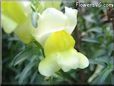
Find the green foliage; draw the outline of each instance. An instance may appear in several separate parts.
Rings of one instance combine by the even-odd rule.
[[[31,7],[33,11],[38,11],[39,12],[43,10],[43,9],[42,5],[41,5],[39,0],[31,0]]]

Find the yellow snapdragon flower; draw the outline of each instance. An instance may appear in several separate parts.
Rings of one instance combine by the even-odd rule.
[[[65,72],[70,71],[68,70],[80,68],[82,69],[88,67],[89,63],[89,62],[86,56],[79,52],[74,49],[75,41],[71,35],[77,23],[77,11],[78,10],[66,7],[65,8],[65,13],[63,13],[60,11],[56,9],[51,7],[44,10],[41,14],[39,12],[38,26],[36,29],[33,27],[30,19],[31,17],[31,11],[29,3],[31,2],[24,1],[20,2],[15,0],[16,1],[9,1],[11,2],[6,1],[2,1],[1,8],[2,6],[2,16],[1,18],[2,22],[2,26],[5,32],[8,33],[15,32],[18,37],[25,43],[27,43],[31,42],[32,39],[34,39],[42,45],[44,49],[44,53],[45,55],[44,59],[42,59],[38,65],[38,69],[41,74],[45,76],[51,76],[61,69]]]
[[[77,23],[77,11],[78,10],[66,7],[65,8],[65,13],[63,13],[60,11],[56,9],[52,8],[48,8],[45,10],[44,10],[42,14],[39,14],[38,27],[34,32],[33,36],[43,47],[44,48],[45,58],[41,60],[41,61],[38,66],[38,69],[41,74],[45,76],[51,76],[55,74],[55,73],[61,69],[65,72],[66,72],[72,69],[81,68],[81,69],[86,68],[89,64],[89,62],[86,56],[79,52],[78,52],[74,49],[75,41],[71,35]]]

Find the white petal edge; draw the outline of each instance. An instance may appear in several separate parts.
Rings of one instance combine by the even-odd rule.
[[[77,24],[77,16],[78,10],[66,7],[65,8],[65,14],[67,17],[68,19],[67,24],[66,28],[67,27],[65,30],[69,33],[71,34],[75,28]]]
[[[87,57],[83,54],[79,52],[77,52],[77,57],[78,57],[80,62],[79,63],[79,68],[83,69],[89,66],[89,61]]]
[[[61,67],[64,72],[68,72],[69,70],[78,68],[79,64],[79,58],[78,58],[76,53],[78,52],[74,49],[70,49],[70,50],[62,52],[61,52],[57,58],[57,62],[60,67]]]

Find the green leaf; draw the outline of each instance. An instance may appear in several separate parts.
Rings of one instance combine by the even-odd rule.
[[[30,0],[31,2],[31,6],[33,10],[33,11],[38,12],[42,12],[44,8],[43,7],[43,6],[40,2],[39,0]]]
[[[19,79],[19,84],[22,84],[23,83],[26,78],[27,80],[27,78],[29,75],[29,73],[32,69],[37,63],[37,62],[36,58],[38,57],[34,56],[30,58],[32,59],[31,60],[26,66],[21,73]]]
[[[107,64],[108,65],[110,60],[109,57],[110,56],[105,56],[107,55],[103,56],[100,56],[93,59],[88,59],[90,60],[90,64],[100,64],[105,66]]]
[[[31,78],[30,83],[32,84],[37,76],[37,71],[35,72],[34,73]]]
[[[28,48],[26,48],[18,54],[16,55],[12,61],[11,65],[16,66],[16,65],[21,63],[27,59],[28,58],[32,56],[31,51],[30,53],[31,49],[29,46]]]
[[[34,42],[31,42],[31,43],[26,46],[28,47],[25,47],[25,49],[18,53],[14,58],[11,63],[11,66],[15,66],[19,64],[23,64],[21,63],[24,62],[26,60],[31,60],[29,59],[33,57],[31,56],[37,56],[37,59],[40,59],[41,55],[43,58],[43,53],[40,45],[37,44],[39,43],[35,44]]]
[[[101,31],[102,33],[101,28],[97,27],[90,29],[86,32],[92,32],[101,33]]]
[[[93,55],[94,58],[96,58],[104,56],[107,52],[105,49],[98,49],[100,50],[96,50]]]
[[[110,64],[102,71],[101,72],[97,78],[91,83],[93,84],[97,84],[95,83],[100,84],[104,84],[106,79],[112,71],[113,69],[113,65]]]
[[[111,74],[111,82],[114,86],[114,74]]]
[[[110,43],[108,46],[108,54],[110,57],[111,54],[114,50],[114,43]]]
[[[85,42],[94,43],[98,43],[98,41],[94,39],[90,38],[82,38],[81,40]]]

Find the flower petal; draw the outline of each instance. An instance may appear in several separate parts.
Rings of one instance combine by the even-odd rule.
[[[78,11],[75,9],[70,8],[66,7],[65,8],[65,15],[66,15],[68,19],[67,25],[66,28],[67,26],[66,31],[69,32],[71,34],[72,33],[74,29],[77,24],[77,15]]]
[[[45,42],[44,47],[45,56],[46,55],[51,54],[52,53],[65,51],[70,49],[74,47],[75,43],[75,41],[71,35],[65,31],[63,30],[55,32],[54,32],[49,36]]]
[[[78,57],[80,62],[79,63],[79,68],[83,69],[89,66],[89,61],[85,55],[79,52],[77,52],[77,57]]]
[[[70,50],[62,52],[61,52],[57,58],[57,62],[60,67],[61,67],[64,72],[66,72],[72,69],[74,69],[78,68],[79,64],[79,60],[76,53],[78,52],[74,49],[70,49]]]
[[[41,61],[38,66],[38,69],[40,73],[41,74],[45,76],[51,76],[55,74],[55,72],[56,72],[60,69],[58,65],[57,64],[55,58],[56,60],[56,54],[52,54],[51,56],[48,56]]]
[[[28,13],[29,15],[32,11],[31,6],[31,2],[28,0],[23,1],[25,0],[21,1],[18,1],[19,4],[23,10],[25,15],[28,16]]]
[[[2,20],[1,24],[3,28],[6,33],[10,33],[14,31],[18,24],[14,21],[8,17],[2,14],[1,17],[1,22]]]
[[[20,23],[21,23],[26,20],[26,16],[22,6],[18,3],[21,3],[17,1],[9,1],[11,2],[7,1],[2,1],[1,6],[2,10],[2,14],[3,14],[8,17],[15,21],[15,22]],[[15,11],[14,9],[15,7]]]
[[[34,28],[31,23],[31,18],[30,17],[22,24],[17,26],[17,27],[14,32],[15,32],[15,33],[19,38],[21,41],[27,44],[31,42],[33,38],[32,35],[32,31],[33,33]]]
[[[43,11],[42,15],[40,15],[38,22],[38,27],[34,33],[33,34],[33,35],[37,41],[41,43],[41,45],[43,41],[44,43],[44,41],[48,36],[51,32],[53,32],[64,29],[66,25],[67,17],[60,11],[53,8],[48,8],[44,11]]]
[[[60,11],[54,8],[48,8],[44,11],[43,12],[40,16],[39,14],[38,27],[34,33],[33,34],[33,35],[37,41],[41,43],[41,44],[44,43],[44,42],[49,35],[50,33],[55,32],[59,30],[64,30],[71,34],[75,27],[77,23],[77,10],[75,9],[70,8],[66,7],[65,8],[65,14],[64,14]]]

